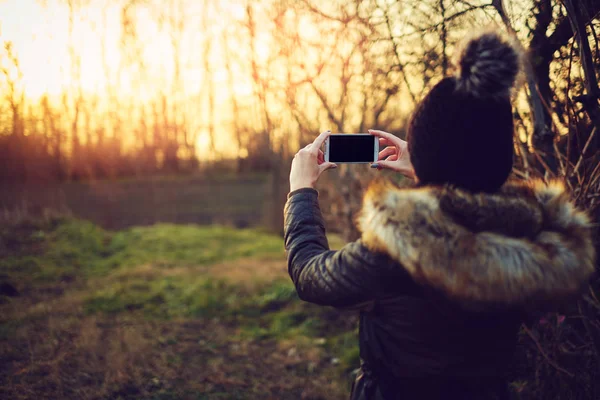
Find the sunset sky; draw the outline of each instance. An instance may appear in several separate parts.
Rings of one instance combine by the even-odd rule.
[[[44,8],[37,0],[5,0],[0,5],[0,32],[2,40],[12,42],[20,62],[23,75],[23,82],[28,96],[39,96],[45,93],[58,94],[71,83],[69,55],[69,17],[68,8],[64,5],[55,4],[50,0]],[[97,90],[104,80],[102,65],[100,32],[95,32],[91,24],[79,24],[74,29],[75,47],[82,56],[82,86],[88,91]],[[119,35],[118,20],[114,22],[115,10],[107,10],[109,24],[114,23],[116,27],[103,29],[106,41],[116,43]],[[107,46],[106,57],[110,66],[116,67],[118,56],[116,47]],[[103,17],[99,9],[90,15],[91,22],[98,22]]]
[[[222,123],[231,117],[223,112],[233,94],[241,104],[254,93],[248,66],[249,55],[244,53],[245,46],[236,46],[236,57],[244,62],[232,62],[232,70],[235,76],[234,94],[225,89],[229,76],[223,65],[223,41],[225,37],[235,46],[236,34],[228,27],[232,22],[245,17],[245,4],[237,0],[204,2],[182,0],[169,2],[152,1],[135,8],[128,17],[133,21],[135,39],[130,42],[122,27],[124,2],[111,0],[73,0],[74,10],[71,22],[68,0],[0,0],[0,43],[11,42],[23,76],[17,80],[30,102],[45,95],[59,103],[64,93],[79,93],[96,98],[96,107],[109,107],[107,93],[114,93],[125,103],[129,102],[139,106],[155,99],[161,93],[167,94],[172,101],[187,101],[186,106],[195,104],[197,109],[189,111],[197,119],[206,120],[204,99],[198,99],[199,93],[206,91],[207,79],[212,82],[217,119]],[[259,30],[255,46],[257,61],[265,60],[269,52],[269,35]],[[198,136],[199,151],[206,152],[209,135],[202,134]],[[179,64],[179,85],[175,80],[175,59]],[[210,75],[206,76],[206,50],[207,45]],[[9,65],[10,76],[16,77],[16,70]],[[174,45],[179,47],[179,57],[174,57]],[[261,26],[261,15],[257,14],[257,27]],[[174,27],[181,23],[183,27],[179,33]],[[219,141],[225,142],[222,135]]]
[[[117,85],[123,95],[133,90],[126,71],[121,71],[122,76],[116,81],[116,72],[124,61],[120,43],[122,36],[120,2],[103,1],[73,2],[86,4],[76,11],[70,36],[69,8],[66,0],[5,0],[0,2],[0,41],[12,41],[20,62],[23,75],[23,83],[28,96],[37,97],[45,93],[57,95],[71,85],[80,85],[87,92],[101,92],[109,84]],[[154,2],[154,6],[138,9],[135,13],[136,33],[144,43],[141,52],[146,69],[155,86],[163,86],[173,73],[172,52],[168,28],[157,26],[157,15],[150,15],[154,10],[157,14],[165,11],[160,9],[159,2]],[[198,61],[198,49],[194,46],[206,39],[205,33],[199,31],[194,19],[200,19],[203,11],[199,7],[200,2],[185,2],[184,14],[189,20],[180,40],[182,48],[181,62],[188,67],[181,71],[186,90],[190,92],[198,91],[202,80],[202,73],[194,69],[193,64]],[[243,3],[234,1],[218,1],[221,19],[210,16],[209,33],[216,37],[226,25],[226,18],[234,19],[244,16]],[[74,82],[70,49],[80,58],[81,66],[80,82]],[[224,70],[216,68],[214,78],[217,82],[225,79]],[[150,90],[147,82],[134,94],[144,96],[144,90]],[[258,53],[264,55],[268,50],[265,43],[257,48]],[[219,58],[218,46],[213,46],[212,56]],[[242,94],[250,89],[242,85],[238,89]],[[209,9],[209,14],[217,13],[215,9]]]

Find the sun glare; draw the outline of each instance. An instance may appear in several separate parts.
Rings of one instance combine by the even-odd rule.
[[[181,90],[188,95],[200,90],[205,81],[200,68],[203,55],[199,45],[208,40],[213,41],[210,55],[214,79],[217,84],[227,79],[227,74],[216,60],[222,59],[219,42],[220,29],[226,28],[227,22],[224,18],[210,18],[208,34],[199,29],[195,23],[191,23],[180,32],[174,32],[167,18],[152,13],[160,13],[159,2],[146,9],[141,9],[133,15],[135,33],[137,42],[128,42],[123,30],[122,9],[117,5],[106,2],[90,2],[79,10],[70,22],[69,8],[66,2],[48,1],[43,4],[35,0],[9,0],[0,3],[0,41],[12,43],[19,60],[23,77],[22,84],[27,97],[36,98],[45,94],[58,95],[66,90],[81,89],[86,93],[101,95],[111,87],[121,95],[147,98],[173,84],[174,69],[178,63],[180,81],[184,83]],[[243,18],[244,9],[241,4],[233,2],[220,2],[221,14],[233,18]],[[268,38],[259,37],[256,48],[257,57],[264,59],[269,55]],[[192,3],[184,9],[186,14],[202,14],[197,4]],[[239,89],[242,95],[250,92],[248,84],[241,82],[234,89]],[[174,54],[174,43],[178,46],[178,54]]]
[[[222,105],[236,95],[241,101],[255,93],[248,67],[250,55],[237,50],[248,46],[236,46],[236,42],[247,40],[243,33],[230,31],[231,21],[246,18],[246,7],[238,1],[223,1],[203,3],[185,0],[150,1],[129,9],[123,3],[110,1],[8,0],[0,2],[0,44],[11,43],[15,55],[19,62],[20,79],[16,79],[16,67],[0,57],[0,63],[8,69],[27,99],[34,104],[45,95],[58,105],[66,93],[73,97],[81,94],[100,100],[95,103],[96,110],[108,107],[115,97],[121,102],[139,105],[152,102],[165,95],[172,101],[191,101],[198,104],[195,114],[201,119],[206,119],[206,98],[200,95],[210,87],[214,90],[212,105],[219,121],[228,121],[231,117],[223,113],[229,106]],[[270,36],[258,32],[254,46],[255,56],[260,63],[270,56]],[[224,39],[236,53],[228,55],[236,61],[229,70],[224,67]],[[199,127],[204,134],[199,135],[197,147],[205,153],[209,142],[207,128]]]

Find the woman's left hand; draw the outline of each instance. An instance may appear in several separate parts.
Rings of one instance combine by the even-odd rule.
[[[329,162],[325,162],[323,152],[321,147],[332,131],[327,131],[320,134],[315,141],[299,151],[295,156],[292,162],[290,174],[290,191],[297,190],[303,188],[314,188],[317,181],[322,173],[326,170],[332,168],[337,168],[336,164]]]

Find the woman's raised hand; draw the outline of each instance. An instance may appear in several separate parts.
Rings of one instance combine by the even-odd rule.
[[[378,169],[389,169],[398,172],[411,179],[415,178],[414,170],[409,157],[407,142],[390,133],[377,130],[369,130],[369,133],[380,138],[379,139],[380,149],[384,146],[388,146],[379,152],[379,155],[377,163]]]
[[[331,131],[327,131],[320,134],[315,141],[299,151],[295,156],[292,162],[290,174],[290,192],[302,188],[314,188],[317,181],[322,173],[328,169],[337,167],[337,165],[331,162],[325,162],[324,157],[321,147],[329,135],[331,135]]]

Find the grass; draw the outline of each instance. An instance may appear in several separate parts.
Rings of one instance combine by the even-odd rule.
[[[13,247],[12,251],[0,261],[0,270],[8,273],[20,279],[39,281],[58,280],[76,276],[104,276],[120,270],[151,263],[158,268],[167,268],[179,266],[203,266],[225,261],[232,261],[240,258],[257,256],[263,259],[281,258],[283,251],[282,240],[256,229],[239,230],[231,227],[212,226],[207,227],[160,224],[148,227],[136,227],[114,233],[108,232],[89,222],[71,219],[67,219],[54,226],[40,226],[33,224],[23,227],[23,231],[14,238],[14,231],[5,231],[2,237],[6,248]],[[43,254],[31,255],[31,248],[35,243],[43,248]]]
[[[143,280],[130,280],[126,282],[119,282],[103,288],[89,296],[85,301],[85,310],[87,314],[99,312],[109,313],[113,314],[126,311],[141,310],[145,316],[159,318],[188,317],[209,317],[224,315],[230,311],[229,307],[237,302],[242,293],[235,291],[235,286],[205,278],[192,279],[176,278],[167,277],[163,279]]]
[[[254,229],[236,229],[227,227],[162,224],[111,232],[88,222],[67,218],[22,222],[0,228],[0,281],[18,290],[19,296],[0,296],[0,398],[155,399],[288,399],[346,399],[353,370],[359,366],[355,316],[301,302],[287,276],[282,238]],[[341,241],[334,237],[331,242],[341,246]]]

